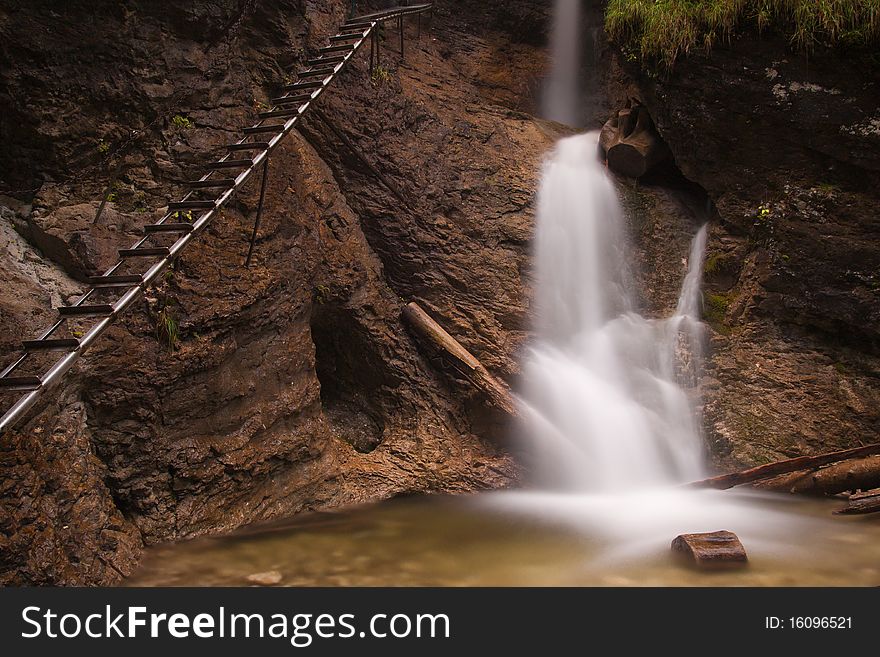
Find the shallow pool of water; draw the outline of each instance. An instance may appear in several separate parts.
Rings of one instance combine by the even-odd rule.
[[[317,513],[287,521],[261,525],[230,535],[156,547],[149,550],[139,570],[124,583],[131,586],[246,586],[250,575],[276,570],[281,575],[280,586],[568,586],[721,586],[880,585],[880,517],[843,517],[830,515],[842,503],[785,496],[708,491],[697,493],[661,492],[595,497],[545,493],[505,492],[454,498],[406,498],[334,512]],[[726,529],[738,533],[750,557],[748,568],[734,572],[700,573],[683,566],[672,557],[668,546],[677,533]]]

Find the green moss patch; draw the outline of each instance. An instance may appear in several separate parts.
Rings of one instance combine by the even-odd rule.
[[[729,294],[704,292],[703,297],[703,311],[704,319],[717,331],[725,334],[729,333],[730,329],[726,322],[726,315],[730,306],[731,299]]]

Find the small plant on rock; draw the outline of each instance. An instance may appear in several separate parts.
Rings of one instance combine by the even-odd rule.
[[[193,122],[188,118],[178,114],[173,117],[171,121],[172,126],[176,128],[183,129],[189,129],[195,126],[194,125]]]
[[[381,65],[376,65],[371,76],[371,83],[375,86],[380,86],[388,83],[393,79],[393,75],[388,69]]]
[[[331,292],[328,286],[322,285],[318,285],[315,290],[315,299],[318,304],[325,304],[329,300]]]
[[[169,347],[172,353],[176,350],[179,340],[179,325],[171,310],[169,301],[159,312],[157,316],[157,327],[156,325],[157,339],[161,342],[165,342]]]

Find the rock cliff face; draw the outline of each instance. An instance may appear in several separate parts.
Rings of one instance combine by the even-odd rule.
[[[523,3],[496,8],[465,2],[439,6],[431,23],[407,22],[405,60],[401,60],[392,26],[383,33],[382,74],[370,79],[363,54],[272,160],[266,206],[253,266],[242,268],[256,205],[256,189],[244,194],[180,261],[157,289],[106,335],[37,414],[3,444],[2,579],[3,583],[107,583],[131,571],[142,545],[224,530],[260,519],[414,492],[461,492],[508,485],[517,470],[502,443],[504,420],[422,358],[398,319],[403,303],[415,298],[495,372],[511,376],[526,326],[528,288],[523,284],[537,163],[560,129],[534,119],[532,102],[545,57],[532,26],[543,23],[542,6]],[[227,2],[158,9],[148,2],[110,3],[99,12],[92,3],[20,3],[3,10],[3,153],[3,228],[10,255],[0,265],[10,282],[1,300],[3,353],[51,322],[53,306],[72,300],[84,277],[111,265],[115,249],[132,242],[140,225],[179,191],[178,185],[254,116],[299,62],[344,20],[348,2]],[[159,336],[158,313],[165,308],[179,324],[179,341],[173,351]],[[97,220],[99,198],[111,199]]]
[[[880,216],[877,211],[880,194],[880,89],[875,56],[866,53],[818,52],[809,58],[791,52],[781,37],[744,35],[728,47],[717,47],[709,56],[697,54],[679,62],[671,75],[648,74],[614,54],[606,71],[609,93],[620,105],[626,96],[639,95],[649,107],[683,174],[707,192],[714,216],[705,271],[706,317],[714,331],[704,385],[706,434],[712,453],[724,468],[874,442],[880,434],[880,361],[878,352],[880,319]]]

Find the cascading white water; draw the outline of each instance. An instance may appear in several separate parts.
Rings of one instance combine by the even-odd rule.
[[[535,310],[537,338],[524,364],[522,399],[528,439],[535,449],[542,486],[580,490],[606,490],[697,479],[701,473],[700,439],[688,395],[682,384],[695,380],[702,326],[698,318],[702,256],[705,245],[705,227],[699,231],[691,249],[688,270],[675,314],[667,320],[650,320],[636,313],[627,265],[629,259],[621,212],[614,187],[597,156],[597,132],[560,140],[544,167],[538,200],[535,258],[536,264]]]
[[[536,231],[535,339],[525,358],[520,396],[523,442],[534,457],[536,484],[529,490],[499,493],[483,499],[490,506],[576,527],[605,547],[591,567],[598,568],[612,561],[663,553],[678,533],[735,530],[752,555],[790,554],[797,549],[792,537],[821,529],[817,523],[784,513],[754,494],[731,491],[693,490],[679,484],[702,477],[702,449],[693,402],[698,378],[703,326],[699,320],[700,288],[707,227],[698,230],[690,248],[688,266],[675,311],[667,319],[649,319],[639,314],[635,305],[624,221],[612,181],[596,157],[597,133],[561,139],[545,163],[539,192]]]
[[[580,0],[555,0],[554,15],[551,38],[551,55],[553,66],[545,87],[542,102],[542,113],[545,118],[570,125],[576,125],[578,120],[577,101],[579,90],[578,82],[580,63]]]
[[[678,484],[701,477],[703,458],[695,408],[704,327],[700,321],[700,285],[706,241],[706,226],[695,234],[688,257],[688,265],[675,311],[667,319],[649,319],[639,314],[635,305],[625,226],[613,183],[597,158],[597,133],[562,139],[544,163],[538,201],[535,249],[535,339],[526,356],[520,393],[523,443],[534,456],[536,487],[486,496],[484,504],[577,527],[606,547],[598,563],[666,550],[676,534],[727,529],[737,532],[751,554],[791,553],[797,549],[796,535],[804,536],[821,528],[816,520],[807,521],[778,510],[754,493],[689,489]],[[573,124],[577,112],[579,53],[578,0],[557,0],[552,39],[553,67],[545,97],[546,116]]]

